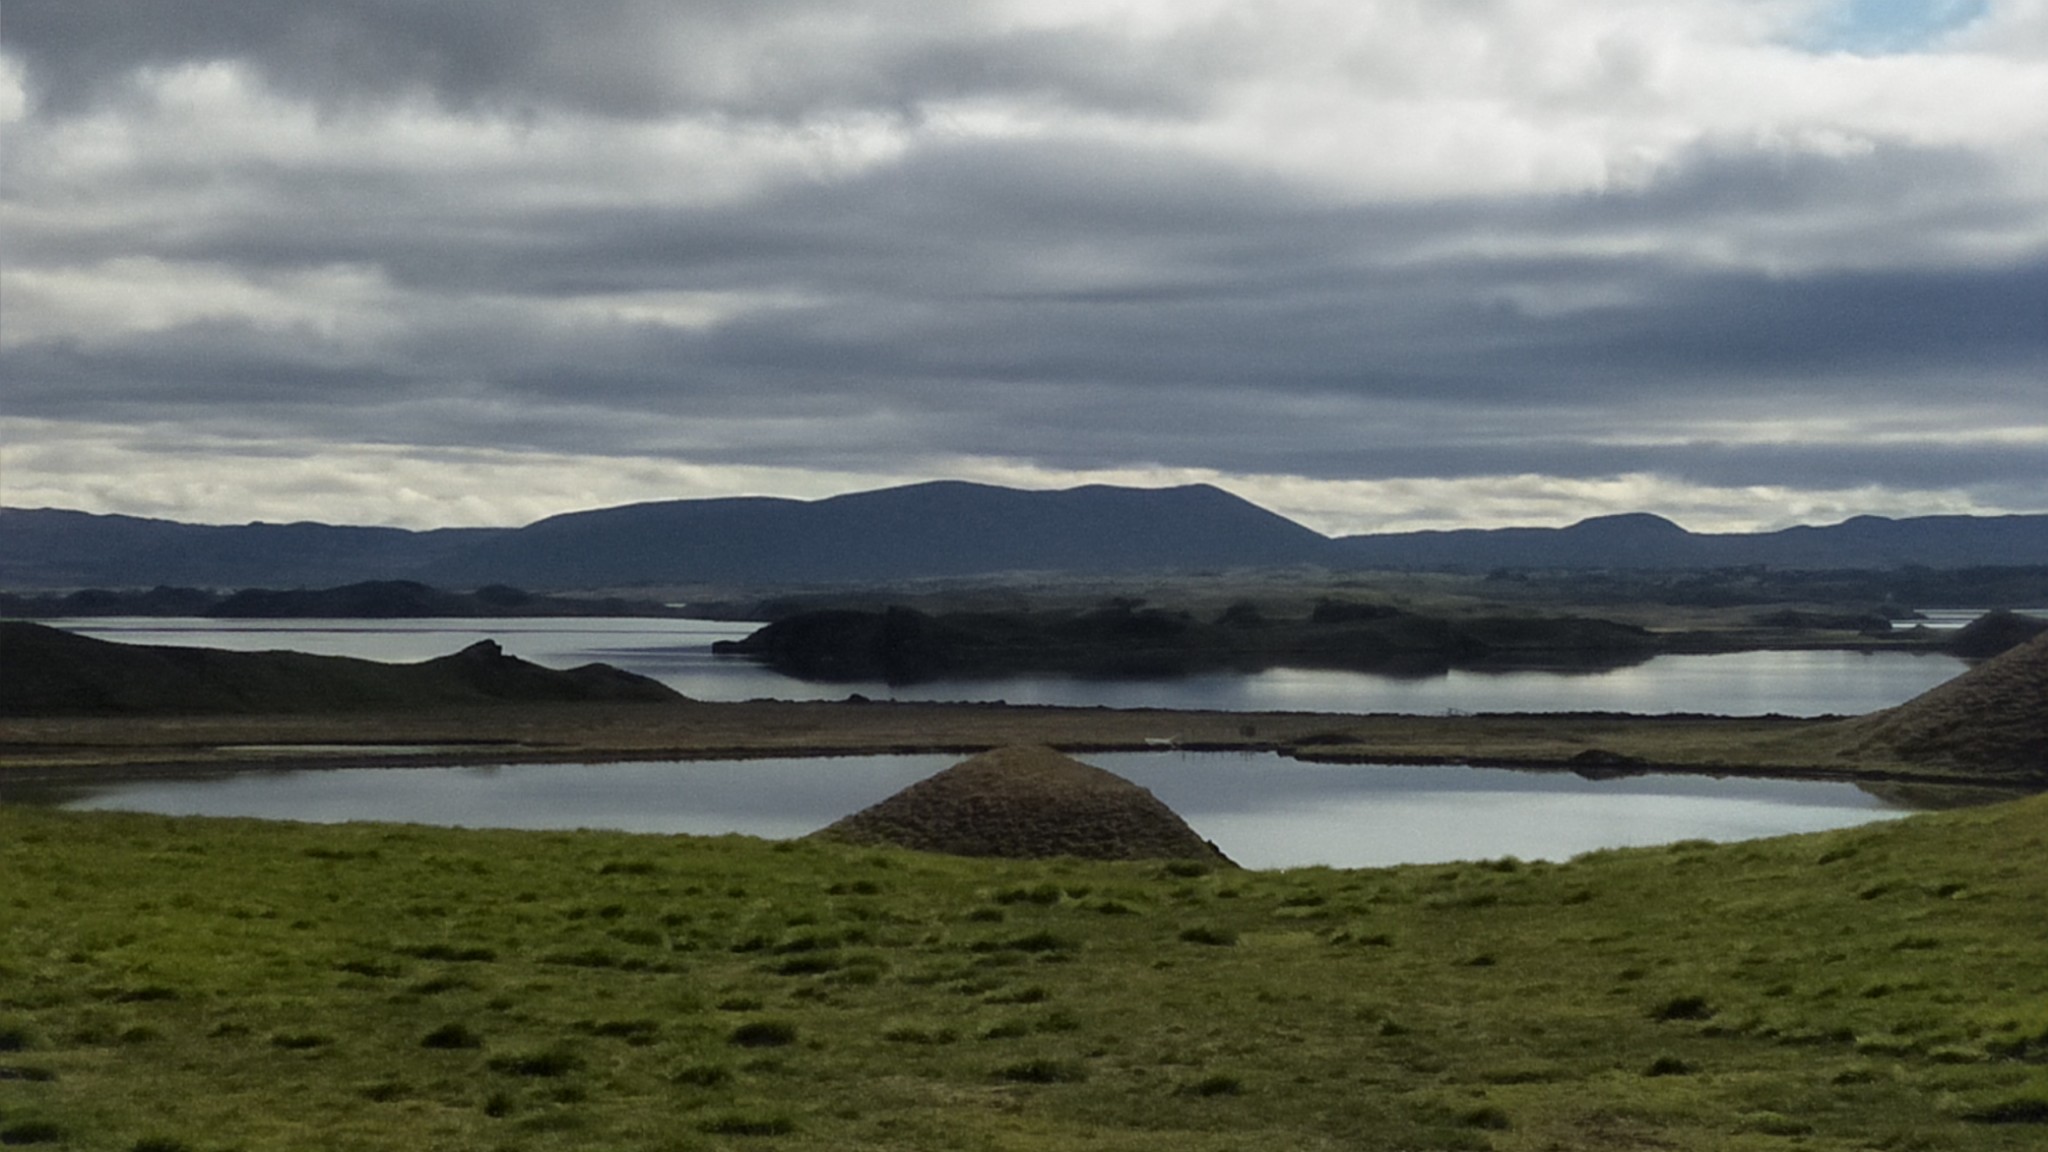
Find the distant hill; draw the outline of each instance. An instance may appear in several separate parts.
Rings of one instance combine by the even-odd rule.
[[[351,582],[408,577],[425,565],[505,530],[497,529],[446,529],[418,532],[395,528],[333,526],[320,523],[205,525],[119,515],[99,515],[65,510],[0,508],[0,587],[17,590],[189,586],[217,588],[268,587],[330,587]]]
[[[88,589],[58,594],[0,592],[0,618],[59,619],[119,616],[254,619],[387,619],[545,617],[653,617],[678,615],[668,604],[650,600],[539,595],[496,583],[465,592],[443,591],[413,580],[363,581],[333,588],[243,589],[231,593],[163,586],[142,590]]]
[[[1021,571],[1089,573],[1310,563],[1326,559],[1329,541],[1318,533],[1209,485],[1149,490],[1092,485],[1063,491],[1026,491],[958,482],[936,482],[835,497],[813,502],[759,498],[639,504],[554,517],[478,544],[426,569],[423,579],[454,586],[487,579],[536,588],[671,582],[746,583],[863,583]]]
[[[1594,518],[1565,528],[1517,528],[1327,537],[1210,485],[1149,489],[1091,486],[1059,491],[1027,491],[959,482],[932,482],[810,501],[741,498],[643,503],[555,516],[517,529],[446,529],[426,532],[304,523],[212,526],[54,510],[0,509],[0,587],[19,591],[94,588],[327,588],[367,581],[409,580],[457,590],[509,584],[538,591],[682,584],[871,584],[1028,571],[1096,575],[1153,571],[1295,566],[1421,570],[1774,568],[1824,570],[2048,565],[2048,516],[1859,518],[1837,525],[1752,534],[1701,534],[1648,514]]]
[[[247,653],[198,648],[117,644],[27,622],[0,622],[0,716],[334,712],[452,705],[557,702],[675,702],[684,698],[657,681],[598,663],[564,671],[547,669],[505,654],[494,641],[483,641],[451,655],[415,664],[394,664],[283,651]]]
[[[1341,537],[1332,543],[1340,566],[1390,569],[1483,571],[1498,568],[1710,568],[1756,566],[1815,570],[1888,569],[1909,566],[1951,568],[2048,564],[2048,515],[2016,515],[1995,517],[1937,516],[1901,519],[1861,516],[1830,527],[1801,526],[1754,535],[1693,533],[1668,520],[1645,513],[1592,518],[1564,528],[1522,528],[1395,533]]]
[[[1146,489],[1093,486],[1046,493],[955,482],[937,482],[809,501],[739,498],[637,504],[555,516],[518,529],[453,529],[428,532],[302,524],[224,527],[50,510],[0,509],[0,587],[16,589],[139,588],[158,586],[324,588],[357,581],[407,579],[458,589],[505,583],[540,590],[682,583],[857,583],[1023,571],[1098,573],[1320,562],[1330,542],[1318,533],[1211,486]]]

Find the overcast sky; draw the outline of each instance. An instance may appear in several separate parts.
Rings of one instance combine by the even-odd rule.
[[[410,525],[522,523],[554,512],[637,500],[755,493],[807,497],[940,476],[1037,487],[1210,481],[1328,532],[1530,523],[1647,509],[1702,530],[1768,528],[1873,513],[2048,511],[2048,0],[490,0],[8,0],[0,28],[0,502],[227,522],[301,519]]]

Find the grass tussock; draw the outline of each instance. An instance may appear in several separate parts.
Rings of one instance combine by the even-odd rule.
[[[0,1144],[113,1149],[485,1148],[1124,1148],[1203,1152],[1248,1147],[1530,1151],[1596,1149],[2008,1152],[2041,1148],[2048,1118],[2048,968],[2038,963],[2047,798],[1751,845],[1599,852],[1564,865],[1504,861],[1369,871],[1248,872],[1188,864],[974,860],[815,842],[790,851],[750,840],[292,825],[0,809]]]

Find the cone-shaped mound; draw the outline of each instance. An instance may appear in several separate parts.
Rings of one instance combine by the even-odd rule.
[[[817,833],[821,837],[856,843],[887,844],[919,850],[978,857],[1038,858],[1062,855],[1094,859],[1192,859],[1218,864],[1231,863],[1151,792],[1105,770],[1076,761],[1049,748],[1019,746],[998,749],[963,761]]]
[[[1887,751],[1902,760],[1942,765],[2019,778],[2048,779],[2048,635],[2042,635],[1898,706],[1854,722],[1862,729],[1860,748]]]

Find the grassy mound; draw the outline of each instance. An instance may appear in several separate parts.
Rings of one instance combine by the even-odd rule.
[[[1026,858],[1065,856],[1103,860],[1182,859],[1228,864],[1224,857],[1151,792],[1116,775],[1043,747],[1007,747],[969,758],[823,830],[816,835],[851,843],[881,844],[964,856]]]
[[[1849,723],[1852,748],[1859,752],[1876,752],[1901,761],[1947,768],[1967,768],[1979,775],[2029,781],[2048,781],[2048,635],[2039,636],[1897,707]]]
[[[0,659],[7,673],[0,681],[0,716],[250,713],[284,713],[407,708],[486,703],[595,702],[674,702],[683,698],[659,682],[600,663],[559,672],[506,655],[494,641],[482,641],[454,654],[416,664],[395,664],[281,651],[249,653],[197,648],[112,643],[33,623],[0,621]]]
[[[1505,861],[1373,871],[1240,872],[1192,864],[979,860],[828,843],[328,826],[0,810],[0,1140],[57,1147],[188,1149],[941,1149],[1610,1149],[2015,1152],[2048,1143],[2048,969],[2038,962],[2048,798],[1808,837],[1594,854],[1562,867]]]

